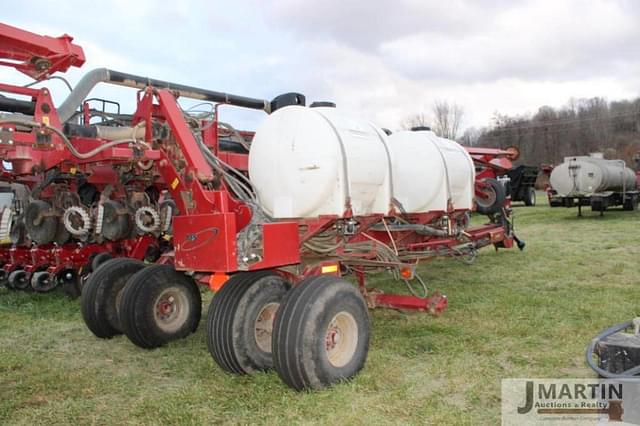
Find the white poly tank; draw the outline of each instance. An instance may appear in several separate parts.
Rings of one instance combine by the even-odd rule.
[[[390,134],[388,147],[391,153],[393,193],[394,197],[408,213],[435,211],[448,211],[448,202],[457,210],[469,210],[473,209],[475,170],[473,160],[465,149],[457,142],[436,136],[433,131],[403,131]]]
[[[391,198],[390,177],[390,160],[386,145],[386,134],[371,123],[346,116],[335,108],[290,106],[278,110],[268,116],[255,133],[249,155],[249,175],[258,195],[259,201],[267,213],[276,218],[308,218],[323,215],[343,215],[350,207],[354,215],[387,214],[390,209]]]
[[[635,173],[627,167],[623,160],[607,160],[600,158],[588,156],[577,156],[575,157],[566,157],[563,163],[554,168],[550,177],[550,185],[560,196],[586,196],[607,191],[635,190],[637,186]]]

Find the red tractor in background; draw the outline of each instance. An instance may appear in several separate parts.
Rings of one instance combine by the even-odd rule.
[[[202,305],[199,283],[217,290],[207,313],[206,328],[208,350],[218,365],[226,371],[241,375],[273,367],[286,384],[297,390],[322,388],[355,376],[365,363],[371,327],[366,307],[385,307],[441,313],[448,305],[447,297],[428,290],[417,269],[420,262],[446,256],[472,262],[481,247],[511,248],[517,240],[510,219],[510,199],[498,195],[483,170],[498,168],[485,157],[502,153],[471,152],[478,169],[476,198],[482,201],[489,222],[480,226],[469,226],[469,209],[456,208],[450,199],[443,210],[408,212],[395,199],[384,212],[358,215],[357,192],[344,199],[344,213],[302,217],[277,218],[267,213],[246,168],[252,135],[219,122],[218,106],[228,104],[274,114],[283,108],[304,108],[305,96],[290,92],[268,101],[172,83],[106,69],[89,71],[63,103],[55,107],[46,88],[37,89],[0,84],[0,91],[13,95],[0,97],[0,153],[7,167],[3,169],[3,181],[23,187],[23,197],[16,191],[6,214],[4,233],[17,236],[0,251],[10,287],[29,286],[37,290],[41,282],[67,279],[66,270],[77,274],[91,259],[94,264],[82,292],[81,307],[84,321],[93,334],[102,339],[123,333],[138,347],[155,348],[193,333],[200,322]],[[0,55],[13,61],[3,63],[41,81],[60,71],[84,63],[82,51],[68,35],[53,39],[0,24]],[[137,90],[137,108],[130,114],[109,114],[91,109],[86,99],[93,87],[100,83],[120,85]],[[410,294],[389,294],[369,286],[366,277],[372,272],[385,272],[407,288]],[[183,97],[212,104],[211,114],[191,114],[177,103]],[[355,277],[358,287],[342,278],[348,275]],[[383,133],[374,135],[386,144]]]

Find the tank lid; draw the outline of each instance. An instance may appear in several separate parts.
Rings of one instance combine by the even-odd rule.
[[[272,113],[277,110],[286,106],[296,105],[305,106],[306,100],[305,96],[299,93],[291,92],[289,93],[285,93],[278,96],[273,99],[270,104],[270,110]]]
[[[428,126],[415,126],[410,129],[410,130],[415,132],[416,131],[431,131],[431,128]]]
[[[326,107],[335,108],[336,106],[337,105],[333,102],[327,101],[314,101],[310,106],[311,108],[320,107]]]

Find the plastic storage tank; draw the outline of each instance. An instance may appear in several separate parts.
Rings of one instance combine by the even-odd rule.
[[[450,203],[452,208],[458,210],[469,210],[473,209],[475,174],[474,163],[467,151],[457,142],[439,137],[429,130],[403,131],[394,133],[389,136],[389,145],[393,160],[392,176],[394,197],[402,206],[405,211],[411,213],[433,211],[447,211]]]
[[[588,196],[592,194],[610,191],[628,191],[637,189],[636,174],[626,166],[624,160],[610,160],[589,156],[577,156],[575,157],[566,157],[563,163],[553,169],[550,178],[551,187],[561,196]]]
[[[411,213],[433,211],[447,211],[450,200],[452,208],[469,210],[473,208],[474,168],[472,160],[466,151],[455,142],[439,138],[431,131],[401,132],[388,136],[378,127],[364,120],[349,117],[336,108],[290,106],[278,110],[269,116],[257,130],[251,145],[249,157],[249,175],[256,189],[260,203],[267,213],[276,218],[309,218],[324,215],[342,216],[350,207],[353,215],[387,214],[395,203],[396,209]]]

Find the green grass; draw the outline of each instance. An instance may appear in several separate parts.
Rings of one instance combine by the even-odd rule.
[[[587,210],[584,218],[577,218],[575,209],[515,207],[517,234],[528,243],[525,251],[484,249],[471,267],[452,260],[436,261],[423,266],[420,273],[432,288],[449,295],[450,307],[441,317],[387,310],[372,311],[373,334],[366,368],[352,381],[318,393],[297,393],[284,386],[273,371],[242,378],[224,374],[214,363],[206,349],[204,324],[190,338],[150,352],[136,348],[124,336],[105,341],[95,338],[83,325],[77,300],[69,300],[61,293],[39,295],[0,290],[0,424],[122,424],[303,423],[386,424],[409,423],[446,424],[499,424],[501,378],[526,377],[593,377],[583,360],[584,347],[593,336],[607,326],[638,315],[637,265],[640,258],[640,213],[608,211],[603,218]],[[388,289],[394,286],[385,275],[376,278],[377,284]]]

